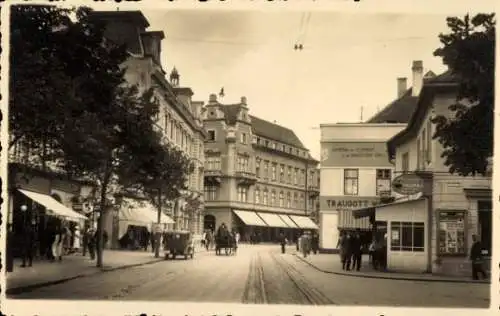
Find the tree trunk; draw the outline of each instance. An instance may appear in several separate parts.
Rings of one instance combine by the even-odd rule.
[[[100,204],[99,202],[100,208],[100,214],[97,227],[97,243],[96,247],[97,255],[97,259],[96,266],[102,269],[103,265],[103,232],[105,216],[107,211],[106,204],[106,194],[108,183],[109,185],[110,174],[109,170],[105,170],[105,174],[101,185]]]

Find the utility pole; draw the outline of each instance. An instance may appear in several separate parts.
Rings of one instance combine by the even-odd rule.
[[[155,230],[155,258],[159,258],[160,256],[160,252],[161,244],[160,246],[161,240],[161,206],[162,202],[161,195],[162,194],[161,189],[161,185],[158,189],[158,205],[157,222],[157,226]]]

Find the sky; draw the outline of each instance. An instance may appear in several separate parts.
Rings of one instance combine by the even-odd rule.
[[[251,115],[291,128],[316,159],[320,158],[320,124],[343,122],[360,122],[361,117],[366,120],[397,97],[397,77],[408,77],[408,86],[412,84],[411,66],[413,60],[423,60],[424,72],[431,70],[438,74],[446,69],[439,58],[433,56],[433,51],[441,45],[438,38],[439,33],[448,32],[445,15],[344,13],[331,11],[322,12],[274,11],[267,12],[245,11],[170,10],[166,11],[142,11],[150,23],[149,31],[164,31],[165,35],[162,46],[162,63],[168,74],[175,65],[180,74],[180,85],[191,87],[195,94],[193,100],[208,102],[209,94],[218,92],[224,87],[225,96],[220,103],[236,103],[245,95]],[[297,43],[303,44],[303,50],[297,51],[292,48]]]

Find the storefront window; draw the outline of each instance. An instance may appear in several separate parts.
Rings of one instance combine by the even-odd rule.
[[[465,234],[465,211],[453,211],[451,212],[439,212],[439,253],[447,255],[466,255]]]
[[[391,244],[391,251],[403,251],[420,252],[424,251],[424,243],[425,239],[424,230],[424,222],[391,222],[391,232],[390,236]]]

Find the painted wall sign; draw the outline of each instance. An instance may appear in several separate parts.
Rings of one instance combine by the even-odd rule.
[[[417,175],[412,173],[403,174],[393,179],[392,183],[392,187],[393,191],[399,194],[404,195],[411,195],[415,194],[422,193],[424,189],[424,180]]]
[[[392,166],[388,160],[387,147],[385,142],[321,142],[321,167],[344,167],[349,166],[368,167],[372,166],[377,167]]]
[[[373,206],[380,204],[380,198],[378,197],[341,196],[340,196],[324,196],[320,198],[320,210],[351,210],[363,208]]]

